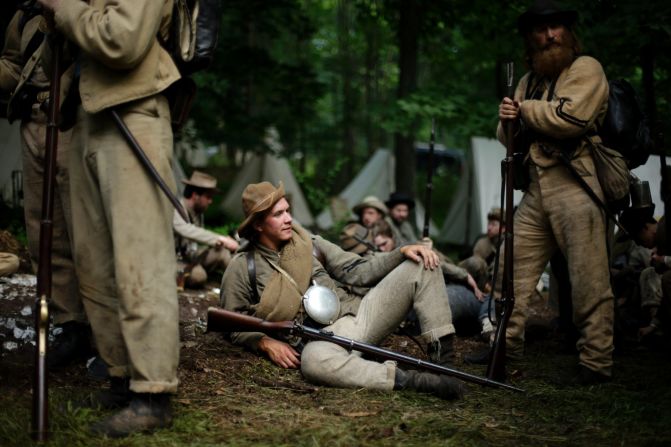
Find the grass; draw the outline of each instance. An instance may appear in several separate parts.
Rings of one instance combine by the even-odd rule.
[[[222,342],[218,337],[207,333],[193,348],[183,348],[180,372],[181,388],[173,403],[175,418],[172,429],[159,431],[153,435],[137,435],[121,440],[101,439],[88,435],[87,426],[108,413],[73,409],[67,401],[82,397],[96,385],[85,380],[82,366],[69,370],[66,378],[55,376],[50,389],[51,446],[360,446],[489,446],[654,446],[671,445],[671,392],[666,375],[671,365],[669,357],[658,352],[637,349],[616,356],[615,379],[612,383],[584,388],[561,387],[553,384],[574,366],[575,357],[555,354],[552,339],[533,343],[524,361],[507,369],[514,375],[512,383],[526,389],[526,394],[469,386],[468,396],[460,402],[445,402],[430,396],[407,392],[395,393],[315,387],[303,381],[298,372],[281,370],[265,361]],[[31,446],[29,434],[30,410],[29,380],[15,378],[0,386],[0,446]],[[483,373],[479,367],[459,366],[476,375]]]

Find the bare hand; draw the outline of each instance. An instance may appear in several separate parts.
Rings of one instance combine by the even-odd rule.
[[[228,236],[222,236],[216,241],[215,246],[218,247],[223,247],[232,252],[235,252],[239,247],[239,246],[238,242],[234,239]]]
[[[474,293],[475,297],[478,301],[483,302],[484,300],[484,295],[477,285],[473,277],[469,274],[468,273],[467,282],[468,284],[472,289]]]
[[[407,258],[418,263],[423,263],[425,269],[435,270],[440,264],[438,255],[430,249],[423,245],[415,244],[413,245],[408,245],[401,247],[400,252]]]
[[[520,105],[518,101],[515,101],[505,96],[499,106],[499,119],[503,122],[515,120],[519,118],[519,109]]]
[[[280,367],[290,369],[297,369],[300,365],[300,355],[293,347],[286,343],[267,336],[264,336],[259,342],[258,348],[262,351],[266,353],[271,360]]]

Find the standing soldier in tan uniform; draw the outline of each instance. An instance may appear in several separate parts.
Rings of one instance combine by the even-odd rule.
[[[559,249],[567,260],[572,288],[573,318],[580,335],[577,344],[580,364],[572,382],[578,384],[592,384],[611,380],[613,342],[613,295],[611,291],[606,243],[606,217],[557,157],[560,151],[567,152],[575,169],[603,201],[603,195],[596,174],[587,137],[599,141],[595,131],[607,110],[608,82],[598,60],[580,54],[580,46],[573,29],[578,12],[563,9],[551,0],[537,0],[532,7],[519,17],[518,26],[526,46],[528,63],[531,69],[519,82],[513,98],[504,98],[499,107],[499,139],[505,143],[504,126],[511,121],[520,140],[516,142],[516,151],[523,149],[521,140],[526,140],[529,152],[526,159],[526,167],[530,180],[515,216],[514,227],[514,279],[516,304],[507,329],[507,354],[513,358],[521,356],[524,348],[524,330],[529,302],[541,273],[555,251]]]
[[[45,26],[44,19],[37,8],[24,5],[13,17],[6,31],[5,43],[0,61],[0,89],[11,94],[8,109],[9,121],[21,120],[21,132],[24,193],[24,208],[29,250],[35,270],[39,259],[39,240],[42,205],[43,181],[47,115],[44,106],[49,94],[49,81],[42,65]],[[53,367],[65,365],[90,353],[90,331],[81,298],[71,248],[72,229],[69,190],[68,159],[70,132],[61,132],[58,139],[57,168],[53,208],[52,281],[51,301],[54,325],[57,329],[54,343],[49,348],[49,365]]]
[[[94,433],[117,437],[168,426],[171,422],[170,395],[176,392],[179,348],[178,307],[174,274],[176,267],[172,229],[173,208],[153,179],[149,177],[113,122],[110,110],[115,108],[165,182],[175,191],[171,168],[173,143],[170,112],[163,91],[180,77],[178,70],[158,38],[168,39],[173,0],[140,0],[128,1],[106,0],[38,0],[52,14],[56,29],[78,48],[73,87],[81,104],[76,111],[69,162],[73,216],[74,255],[86,309],[100,354],[109,367],[113,387],[104,393],[93,397],[93,403],[107,407],[123,407],[120,411],[93,425]]]
[[[180,262],[188,265],[190,270],[185,282],[188,287],[196,288],[204,286],[208,278],[208,274],[217,271],[223,272],[231,261],[232,253],[238,249],[238,242],[232,237],[219,234],[204,228],[204,213],[212,202],[212,195],[218,191],[216,178],[202,172],[194,171],[189,179],[181,181],[186,185],[181,202],[189,217],[189,222],[185,221],[179,213],[175,210],[173,218],[173,227],[175,235],[175,242],[178,253],[182,258]]]

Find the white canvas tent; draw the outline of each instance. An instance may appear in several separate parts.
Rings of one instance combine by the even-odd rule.
[[[375,196],[384,202],[395,189],[395,157],[389,149],[378,149],[369,160],[354,179],[338,194],[337,199],[346,210],[350,210],[354,206],[359,203],[367,196]],[[329,207],[320,213],[317,217],[317,226],[322,229],[330,229],[338,218],[333,216],[333,210]],[[415,200],[416,227],[421,231],[424,224],[424,209],[422,204],[419,200]],[[437,235],[437,228],[432,221],[430,227],[430,235]]]
[[[241,201],[242,192],[248,184],[268,181],[275,185],[282,181],[291,206],[293,218],[305,227],[314,225],[314,219],[308,207],[307,202],[296,180],[286,159],[269,154],[261,156],[253,156],[243,167],[236,177],[233,183],[227,192],[222,204],[222,209],[232,217],[242,220],[244,216]]]
[[[472,137],[471,142],[471,147],[456,194],[441,230],[438,241],[461,245],[471,245],[477,236],[486,232],[487,220],[486,215],[491,208],[500,206],[501,196],[501,162],[505,155],[505,148],[498,140],[481,137]],[[516,190],[513,199],[515,205],[519,204],[523,193]]]
[[[0,192],[2,199],[6,203],[12,203],[14,193],[18,193],[13,186],[14,182],[13,177],[13,172],[22,172],[22,163],[19,122],[15,122],[11,124],[5,119],[0,119]],[[18,184],[17,187],[22,188],[22,185]]]
[[[655,216],[661,217],[664,213],[664,205],[662,201],[660,192],[661,186],[661,158],[655,155],[651,155],[645,165],[640,166],[632,171],[640,180],[649,182],[652,200],[655,204]]]

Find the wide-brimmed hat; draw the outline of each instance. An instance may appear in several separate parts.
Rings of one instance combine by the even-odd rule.
[[[378,210],[384,215],[388,215],[388,210],[384,203],[381,202],[377,197],[373,196],[367,196],[358,204],[353,207],[353,213],[360,215],[364,208],[373,208]]]
[[[389,199],[385,201],[385,205],[390,209],[399,204],[405,204],[411,209],[415,207],[415,200],[408,194],[401,192],[394,192],[390,194]]]
[[[376,251],[373,242],[372,235],[369,229],[358,223],[350,223],[344,227],[339,237],[340,241],[340,245],[343,250],[362,255],[369,251]]]
[[[578,17],[577,11],[565,8],[561,3],[553,0],[535,0],[532,6],[519,16],[517,23],[520,34],[526,34],[536,24],[551,21],[556,21],[570,27],[575,23]]]
[[[281,198],[285,197],[285,191],[281,180],[276,188],[269,182],[264,182],[253,184],[249,184],[242,193],[242,206],[245,218],[239,226],[237,231],[240,236],[248,238],[249,233],[252,229],[250,225],[254,219],[256,215],[265,211],[273,207]]]
[[[221,192],[217,188],[217,179],[211,175],[198,171],[194,171],[189,179],[182,179],[182,183],[188,185],[202,189],[211,190],[215,192]]]

